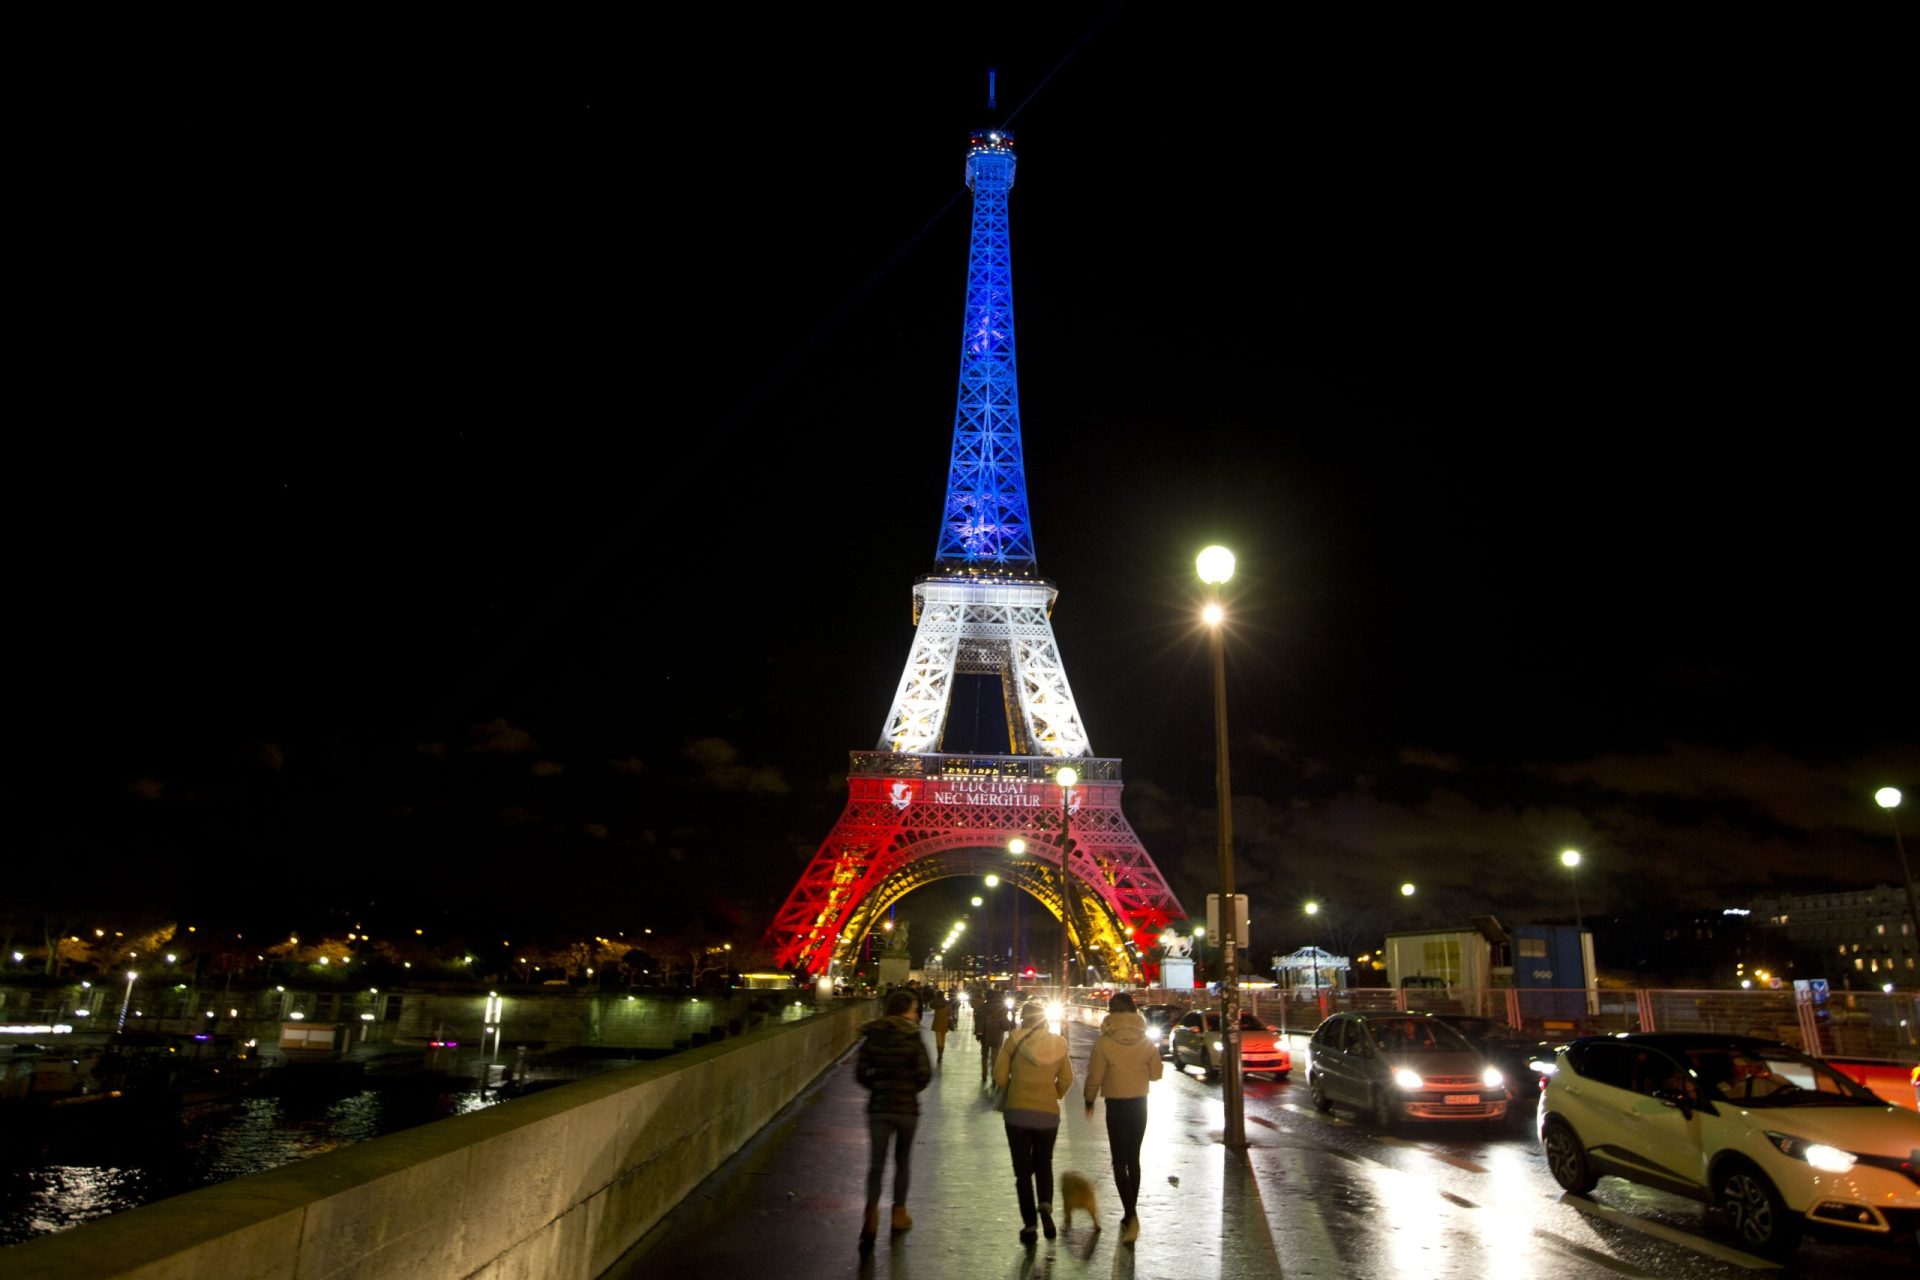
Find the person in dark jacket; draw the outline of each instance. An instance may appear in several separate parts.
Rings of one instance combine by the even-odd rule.
[[[1010,1008],[1011,998],[987,987],[976,1005],[974,1035],[981,1045],[981,1085],[986,1086],[992,1078],[992,1066],[1000,1045],[1015,1024],[1014,1014]]]
[[[866,1025],[855,1068],[856,1080],[870,1092],[868,1111],[871,1144],[861,1248],[871,1248],[878,1231],[879,1202],[889,1138],[895,1143],[892,1224],[895,1234],[909,1230],[913,1222],[905,1206],[910,1182],[910,1152],[919,1112],[917,1095],[932,1079],[932,1066],[917,1020],[917,999],[913,992],[899,989],[888,996],[885,1016]]]

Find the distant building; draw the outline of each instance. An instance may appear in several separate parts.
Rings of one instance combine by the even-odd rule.
[[[1832,988],[1874,990],[1891,981],[1905,988],[1920,983],[1920,940],[1914,936],[1904,890],[1881,885],[1868,889],[1762,898],[1752,902],[1755,933],[1770,933],[1784,941],[1794,956],[1796,977],[1827,978]]]
[[[1701,908],[1697,909],[1643,910],[1591,919],[1596,949],[1606,957],[1608,974],[1637,986],[1690,989],[1738,987],[1743,979],[1766,983],[1758,974],[1772,974],[1786,967],[1792,954],[1782,938],[1755,928],[1756,911],[1745,908]]]

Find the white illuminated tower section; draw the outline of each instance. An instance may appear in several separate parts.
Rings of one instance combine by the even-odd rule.
[[[848,806],[768,931],[778,964],[820,973],[846,958],[888,906],[916,887],[949,876],[997,873],[1065,919],[1082,961],[1108,977],[1132,977],[1163,926],[1185,914],[1120,811],[1120,761],[1094,758],[1050,623],[1057,588],[1037,575],[1021,445],[1008,206],[1016,168],[1013,136],[1002,129],[975,132],[966,159],[974,212],[947,496],[932,570],[913,586],[914,641],[875,750],[852,756]],[[1007,755],[958,755],[942,750],[957,676],[997,677],[1006,705]],[[1069,758],[1079,779],[1064,796],[1053,774]],[[1030,842],[1031,857],[1010,859],[1006,843],[1017,834]],[[1062,895],[1062,826],[1070,829]]]

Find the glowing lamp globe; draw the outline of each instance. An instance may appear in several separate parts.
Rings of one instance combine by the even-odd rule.
[[[1415,885],[1410,882],[1400,885],[1400,893],[1404,896],[1412,896],[1416,893]]]
[[[1561,853],[1561,861],[1569,868],[1578,867],[1583,857],[1578,850],[1568,849]]]
[[[1223,584],[1231,578],[1235,567],[1235,558],[1232,552],[1225,547],[1214,545],[1204,549],[1196,558],[1197,573],[1203,582],[1215,585]]]
[[[1064,788],[1070,788],[1078,782],[1079,778],[1076,770],[1069,766],[1060,768],[1055,776],[1059,785]]]
[[[1892,810],[1900,805],[1902,798],[1902,794],[1899,789],[1892,787],[1886,787],[1878,790],[1875,794],[1876,803],[1882,808]]]

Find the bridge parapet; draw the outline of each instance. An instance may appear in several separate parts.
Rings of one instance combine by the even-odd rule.
[[[14,1278],[219,1276],[279,1280],[322,1275],[423,1280],[530,1275],[587,1279],[604,1274],[689,1192],[732,1155],[846,1050],[878,1007],[871,1001],[852,1001],[813,1017],[358,1144],[301,1162],[174,1197],[0,1251],[0,1274]]]

